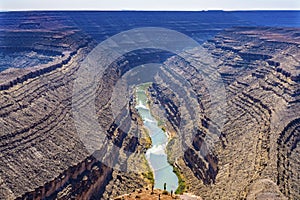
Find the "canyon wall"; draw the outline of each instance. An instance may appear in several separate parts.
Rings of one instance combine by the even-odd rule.
[[[186,120],[186,110],[192,117],[194,108],[199,106],[200,119],[193,127],[195,134],[191,145],[186,148],[183,156],[175,162],[185,177],[189,190],[206,199],[299,199],[299,170],[297,166],[299,162],[299,76],[300,72],[299,29],[285,28],[252,28],[243,27],[226,30],[204,44],[205,49],[186,53],[191,56],[189,60],[184,60],[179,57],[173,57],[164,63],[162,69],[165,73],[160,80],[159,85],[154,85],[150,91],[153,98],[158,100],[158,104],[166,110],[165,116],[175,129],[180,129],[180,121]],[[217,127],[215,122],[211,120],[212,108],[211,91],[209,91],[203,78],[210,69],[216,70],[221,76],[226,93],[226,106],[219,111],[225,113],[225,122],[223,127]],[[198,71],[197,65],[203,65],[199,60],[201,53],[212,57],[215,63],[206,63]],[[183,103],[178,103],[182,98],[196,98],[197,103],[190,105]],[[214,144],[209,146],[209,138],[214,136],[218,137]],[[189,87],[185,86],[178,76],[188,81]],[[179,90],[174,88],[186,89],[186,94]],[[210,76],[211,80],[217,81],[216,76]],[[168,69],[173,69],[174,74],[168,73]],[[196,122],[199,118],[192,118]],[[207,151],[208,146],[211,150]]]
[[[34,13],[15,13],[14,20],[7,18],[1,26],[1,70],[0,77],[0,199],[104,199],[133,191],[135,188],[148,187],[150,182],[143,174],[148,169],[145,163],[137,162],[138,158],[131,156],[127,157],[124,152],[143,153],[149,144],[146,140],[141,121],[137,115],[132,97],[116,117],[110,107],[113,87],[122,76],[135,67],[149,62],[164,63],[161,67],[161,73],[149,91],[154,102],[164,110],[167,128],[176,138],[168,148],[174,152],[170,154],[170,161],[178,166],[188,186],[187,190],[200,196],[204,199],[299,199],[299,100],[300,63],[299,40],[300,30],[295,28],[262,28],[244,27],[226,30],[204,44],[202,51],[192,50],[183,53],[189,56],[188,60],[161,51],[148,49],[140,52],[132,52],[119,58],[105,72],[105,76],[100,80],[95,102],[99,121],[107,137],[120,151],[111,153],[106,145],[93,155],[88,152],[77,134],[72,113],[72,93],[75,76],[80,64],[97,44],[93,39],[82,31],[69,18],[57,15]],[[224,126],[220,127],[214,114],[215,108],[204,75],[211,74],[211,81],[219,81],[212,71],[219,73],[226,92],[226,106],[217,111],[223,113]],[[110,155],[112,167],[115,158],[121,159],[123,170],[136,165],[140,172],[126,172],[113,169],[96,160],[97,155]],[[192,137],[185,139],[181,129],[193,133]],[[210,55],[211,59],[198,62],[202,55]],[[183,146],[184,152],[176,152],[178,146]]]
[[[73,82],[80,63],[95,46],[96,42],[77,28],[69,19],[59,15],[29,13],[24,16],[24,14],[14,13],[15,16],[4,21],[1,46],[2,66],[12,67],[1,72],[0,95],[0,135],[1,139],[0,150],[1,159],[0,182],[0,199],[98,199],[110,196],[115,196],[149,184],[149,180],[137,172],[127,173],[114,170],[100,162],[88,152],[77,134],[72,113],[72,100]],[[142,122],[136,119],[137,115],[134,108],[128,104],[124,109],[126,114],[115,119],[109,118],[111,110],[105,111],[99,117],[99,121],[105,121],[108,135],[114,144],[127,151],[134,152],[138,150],[143,152],[144,144],[138,137],[133,137],[125,131],[132,131],[142,135],[136,126]],[[112,84],[104,84],[107,89],[112,87],[114,82],[120,77],[117,73],[112,73],[107,77]],[[110,96],[103,90],[99,97],[103,104],[99,105],[98,110],[107,103],[101,95]],[[130,123],[122,124],[123,118],[127,118]],[[101,152],[107,151],[105,144]],[[40,62],[43,57],[46,62]],[[11,23],[15,20],[19,23]],[[117,127],[126,128],[123,130]],[[117,152],[113,155],[118,156]]]

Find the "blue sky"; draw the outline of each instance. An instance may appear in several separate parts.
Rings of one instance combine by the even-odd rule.
[[[0,0],[0,10],[300,10],[300,0]]]

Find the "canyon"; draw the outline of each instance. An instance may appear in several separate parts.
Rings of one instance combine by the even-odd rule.
[[[16,12],[8,14],[1,13],[1,27],[0,115],[0,199],[107,199],[130,193],[143,188],[151,188],[152,180],[147,176],[149,169],[147,162],[143,157],[150,144],[143,128],[143,122],[135,108],[136,103],[131,93],[125,106],[120,109],[120,113],[115,117],[111,107],[114,85],[126,74],[138,66],[151,62],[160,63],[159,76],[155,76],[152,85],[148,88],[153,113],[164,121],[166,130],[175,137],[167,147],[169,161],[179,172],[184,182],[184,192],[192,193],[204,199],[300,199],[299,140],[300,114],[300,29],[288,27],[247,27],[225,28],[217,34],[215,29],[213,36],[202,39],[201,49],[190,49],[182,52],[182,56],[159,50],[149,49],[132,52],[122,56],[107,68],[97,90],[95,103],[98,121],[109,141],[119,148],[118,152],[110,152],[109,146],[103,145],[101,151],[91,154],[86,148],[77,133],[72,110],[72,94],[74,83],[80,64],[97,45],[101,38],[110,35],[104,32],[96,33],[91,27],[99,25],[88,23],[81,29],[78,25],[85,18],[73,20],[71,14],[39,12],[20,13]],[[222,82],[222,88],[218,88],[213,91],[207,86],[207,76],[211,82]],[[103,163],[96,158],[100,155],[111,155],[111,164]],[[214,93],[223,101],[222,107],[216,107],[213,97]],[[225,92],[226,96],[220,97],[221,89]],[[118,169],[115,165],[121,165],[123,171]],[[177,22],[180,28],[184,23]],[[116,158],[120,163],[113,163]],[[132,152],[128,157],[126,152]],[[184,55],[189,59],[183,59]]]

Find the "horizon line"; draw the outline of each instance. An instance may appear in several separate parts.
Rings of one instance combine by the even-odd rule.
[[[9,10],[0,10],[0,12],[24,12],[43,11],[51,11],[49,12],[58,11],[90,11],[99,12],[103,11],[114,12],[114,11],[118,12],[122,11],[138,12],[232,12],[247,11],[245,12],[254,11],[300,11],[300,9],[231,9],[212,9],[192,10],[153,10],[125,9],[102,9],[104,10],[98,9],[13,9]]]

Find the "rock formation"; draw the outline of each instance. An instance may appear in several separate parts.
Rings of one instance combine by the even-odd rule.
[[[149,144],[143,138],[142,122],[138,116],[131,98],[118,116],[113,117],[112,110],[106,106],[111,103],[112,88],[123,75],[134,67],[151,61],[164,62],[161,68],[161,75],[149,90],[154,103],[163,111],[161,115],[165,118],[167,130],[180,137],[180,130],[189,130],[194,133],[194,137],[190,138],[189,144],[183,143],[184,150],[183,154],[170,153],[170,162],[177,166],[185,178],[187,190],[205,199],[300,199],[299,170],[299,122],[300,40],[300,28],[269,28],[243,27],[226,30],[203,44],[204,50],[215,63],[199,62],[197,51],[191,50],[183,53],[189,55],[190,59],[185,60],[177,56],[170,57],[170,53],[153,50],[146,50],[125,55],[111,65],[103,79],[99,81],[99,87],[95,103],[98,111],[98,119],[110,141],[121,149],[113,155],[122,159],[123,167],[140,166],[140,172],[121,172],[105,165],[88,152],[77,134],[72,113],[72,89],[79,64],[96,45],[95,40],[79,29],[70,19],[59,14],[39,13],[20,13],[16,12],[1,23],[1,33],[0,117],[0,199],[97,199],[115,197],[149,185],[150,181],[142,174],[148,169],[145,163],[136,163],[136,157],[125,157],[124,151],[143,153]],[[220,127],[214,120],[214,107],[210,92],[203,77],[211,71],[220,73],[226,93],[226,107],[222,107],[220,111],[224,114],[224,126]],[[175,151],[179,140],[175,140],[168,149]],[[199,70],[196,65],[212,65]],[[108,149],[104,146],[100,153],[108,153]],[[141,56],[141,61],[134,60],[137,55]],[[211,76],[211,81],[217,81],[216,76]],[[215,141],[212,146],[209,141]]]
[[[1,163],[0,182],[0,199],[35,199],[52,198],[64,199],[75,198],[80,199],[99,198],[106,195],[117,195],[130,189],[140,187],[148,184],[147,179],[139,174],[128,174],[117,172],[101,163],[87,152],[76,132],[71,111],[73,80],[80,63],[96,44],[92,39],[57,15],[41,14],[37,16],[33,13],[26,15],[12,12],[11,20],[19,19],[21,25],[15,24],[11,25],[8,20],[4,27],[7,31],[2,35],[3,41],[1,47],[4,59],[2,62],[15,68],[7,69],[1,73],[0,110]],[[120,146],[131,151],[143,148],[138,140],[117,130],[122,124],[115,126],[113,121],[108,121],[110,127],[107,134],[117,135],[111,139]],[[136,127],[137,121],[131,120],[133,124],[125,124],[129,130],[140,132]],[[125,116],[134,119],[136,114],[134,110]],[[45,58],[45,63],[36,63],[36,58]],[[23,39],[26,44],[16,44],[16,42],[22,43]],[[23,49],[13,49],[19,46]],[[128,104],[127,110],[132,109]]]
[[[216,134],[208,127],[214,123],[210,120],[211,106],[209,94],[201,77],[206,71],[197,71],[192,59],[196,60],[200,56],[192,53],[190,61],[184,61],[178,57],[173,57],[167,60],[163,67],[166,73],[170,67],[188,81],[198,100],[200,109],[203,113],[192,142],[192,147],[185,150],[182,160],[177,161],[191,191],[205,199],[299,199],[299,170],[297,166],[299,162],[299,73],[299,59],[300,55],[299,48],[299,29],[279,28],[249,28],[243,27],[226,30],[204,44],[207,50],[218,63],[215,68],[221,75],[226,91],[227,106],[223,110],[226,114],[226,120],[223,128],[219,130],[219,139],[214,145],[212,152],[203,154],[207,144],[204,138]],[[167,112],[165,116],[173,126],[178,126],[178,121],[185,119],[180,112],[186,110],[192,114],[192,109],[182,104],[178,106],[178,100],[183,96],[179,94],[174,94],[174,90],[167,89],[172,87],[169,83],[179,83],[178,88],[185,88],[177,80],[176,76],[168,76],[168,79],[162,80],[159,86],[155,85],[151,91],[152,95]],[[190,98],[187,94],[184,98]]]

